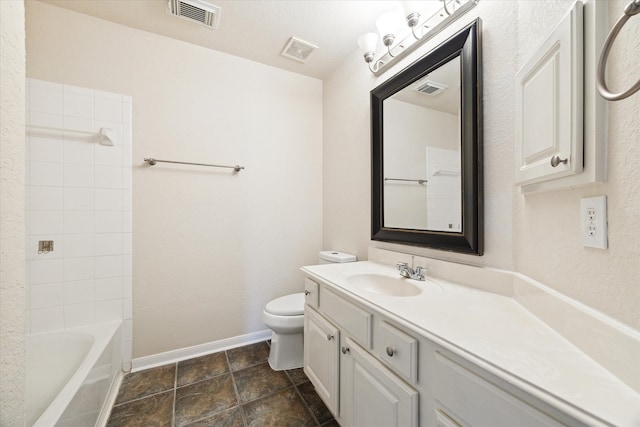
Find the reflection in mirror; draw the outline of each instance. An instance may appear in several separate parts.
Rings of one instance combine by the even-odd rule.
[[[372,183],[372,209],[371,214],[372,240],[407,244],[478,255],[483,254],[482,169],[482,98],[480,23],[479,19],[455,34],[412,64],[371,91]]]
[[[458,56],[383,101],[384,115],[383,134],[384,204],[384,227],[395,228],[460,232],[462,223],[460,181],[461,155],[460,130],[460,60]]]

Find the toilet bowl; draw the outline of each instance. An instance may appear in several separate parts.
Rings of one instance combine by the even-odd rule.
[[[268,361],[272,369],[277,370],[293,369],[302,367],[303,351],[304,304],[305,298],[304,293],[296,293],[277,298],[267,303],[263,311],[262,320],[267,327],[272,330],[271,347]]]
[[[266,304],[262,316],[263,323],[272,331],[271,346],[268,361],[273,370],[282,370],[299,368],[303,366],[303,344],[304,314],[305,295],[301,292],[280,297],[273,300]],[[320,263],[349,262],[357,261],[355,256],[333,251],[322,251],[320,255]]]

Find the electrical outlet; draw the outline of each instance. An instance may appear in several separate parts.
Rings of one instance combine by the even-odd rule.
[[[596,196],[598,197],[584,198],[581,201],[581,227],[583,243],[584,247],[592,247],[596,248],[607,249],[608,245],[607,232],[607,215],[606,196]]]

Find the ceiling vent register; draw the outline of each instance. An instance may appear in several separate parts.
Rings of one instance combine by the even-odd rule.
[[[281,53],[281,55],[290,59],[300,62],[305,63],[310,54],[314,52],[319,47],[307,42],[302,40],[295,37],[291,37]]]
[[[217,29],[221,12],[221,8],[205,1],[201,0],[168,0],[168,10],[171,14],[193,21],[197,22],[213,29]]]
[[[414,91],[424,93],[428,95],[436,95],[442,92],[448,88],[448,86],[443,84],[431,81],[428,80],[424,83],[413,89]]]

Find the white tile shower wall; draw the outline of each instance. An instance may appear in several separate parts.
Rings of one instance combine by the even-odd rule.
[[[27,123],[31,125],[50,126],[62,129],[78,129],[98,132],[101,126],[114,129],[114,146],[104,146],[96,143],[93,136],[54,130],[44,130],[30,127],[27,136],[27,256],[29,283],[29,326],[31,334],[116,320],[124,320],[123,347],[126,351],[124,368],[129,369],[131,361],[132,317],[131,236],[131,97],[94,90],[31,79],[27,79]],[[54,251],[47,253],[38,253],[39,240],[54,240]]]

